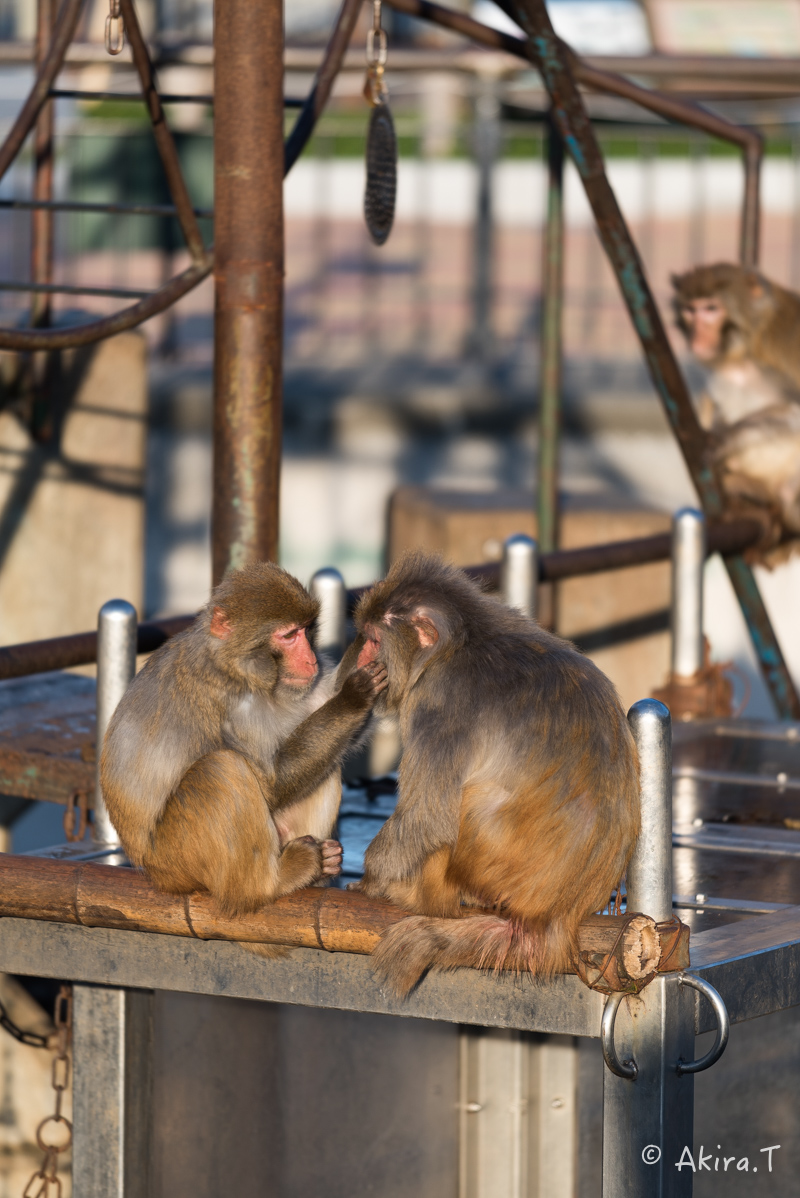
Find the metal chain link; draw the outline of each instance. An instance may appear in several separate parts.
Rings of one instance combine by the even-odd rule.
[[[105,25],[105,47],[108,54],[114,56],[118,55],[123,49],[125,39],[124,24],[120,11],[120,0],[109,0],[109,14],[106,18]]]
[[[23,1030],[10,1018],[4,1005],[0,1001],[0,1026],[19,1042],[32,1047],[45,1048],[50,1046],[51,1040],[50,1036]]]
[[[388,93],[384,77],[384,70],[387,59],[387,42],[386,33],[381,24],[381,0],[373,0],[373,27],[367,31],[366,50],[367,69],[363,93],[365,98],[373,107],[385,103]]]
[[[40,1123],[36,1132],[37,1143],[44,1156],[41,1166],[31,1177],[23,1192],[22,1198],[61,1198],[62,1184],[57,1175],[58,1159],[59,1154],[68,1150],[72,1143],[72,1124],[61,1112],[64,1091],[69,1084],[70,1066],[68,1053],[71,1040],[72,1026],[72,986],[62,985],[56,1000],[54,1018],[56,1033],[55,1053],[52,1064],[51,1082],[55,1095],[55,1111]]]

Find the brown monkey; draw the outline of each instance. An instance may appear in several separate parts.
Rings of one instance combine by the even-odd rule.
[[[694,354],[710,371],[707,391],[698,405],[701,423],[710,433],[709,458],[730,508],[761,519],[765,532],[757,557],[771,564],[781,558],[768,553],[783,537],[800,535],[800,296],[779,287],[754,270],[728,264],[700,267],[681,276],[673,276],[674,302],[679,323]]]
[[[710,370],[708,392],[700,406],[700,422],[708,429],[727,427],[761,409],[800,399],[800,297],[770,281],[756,271],[729,263],[698,267],[682,275],[673,275],[674,303],[678,323],[695,357]]]
[[[365,724],[377,693],[386,685],[385,671],[373,663],[349,675],[338,690],[335,676],[321,672],[306,635],[319,607],[295,578],[269,562],[232,573],[214,592],[192,627],[156,650],[132,682],[109,724],[101,759],[101,785],[107,808],[131,862],[142,867],[159,888],[174,893],[209,890],[227,914],[242,913],[341,870],[341,846],[330,838],[342,793],[338,766],[348,745]]]
[[[638,768],[634,742],[611,682],[570,644],[544,631],[535,622],[481,592],[462,573],[423,553],[403,558],[360,602],[356,618],[360,635],[352,651],[360,667],[379,661],[388,670],[388,687],[380,703],[398,714],[403,745],[397,808],[367,849],[364,877],[357,887],[373,897],[385,897],[422,917],[403,920],[384,935],[374,955],[378,969],[399,992],[407,992],[427,969],[468,965],[530,970],[542,976],[565,970],[574,956],[578,923],[588,914],[601,908],[624,873],[639,830]]]

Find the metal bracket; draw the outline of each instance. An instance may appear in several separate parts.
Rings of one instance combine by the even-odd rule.
[[[711,1067],[721,1056],[727,1044],[730,1030],[730,1022],[726,1006],[718,991],[706,981],[690,974],[681,974],[678,978],[678,985],[689,986],[705,996],[713,1007],[717,1016],[717,1032],[715,1042],[710,1051],[697,1061],[685,1062],[680,1058],[677,1067],[678,1075],[699,1073]]]
[[[709,1068],[718,1061],[727,1046],[730,1030],[730,1020],[723,1000],[715,988],[702,979],[689,974],[679,974],[678,985],[689,986],[705,996],[712,1005],[717,1016],[717,1033],[714,1045],[703,1057],[696,1061],[688,1062],[680,1058],[675,1069],[679,1076],[698,1073]],[[611,1072],[624,1079],[635,1080],[638,1074],[638,1066],[634,1060],[619,1061],[614,1044],[614,1028],[617,1011],[621,1001],[626,996],[624,992],[617,992],[610,995],[605,1005],[601,1023],[601,1043],[604,1061]]]
[[[603,1056],[606,1065],[612,1073],[624,1079],[635,1080],[638,1075],[638,1067],[634,1060],[618,1061],[614,1044],[614,1028],[617,1011],[621,1001],[626,996],[624,992],[617,991],[609,996],[605,1006],[601,1022],[601,1041]]]

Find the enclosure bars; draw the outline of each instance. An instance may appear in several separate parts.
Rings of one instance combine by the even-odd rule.
[[[568,73],[568,51],[555,37],[543,6],[531,0],[504,0],[503,7],[534,35],[531,43],[497,34],[459,14],[462,29],[486,44],[508,49],[539,65],[551,96],[561,95],[553,110],[583,179],[607,253],[616,271],[647,358],[651,372],[708,513],[714,514],[722,508],[712,475],[703,460],[703,437],[627,231],[603,171],[602,161],[581,100]],[[129,310],[77,329],[0,331],[0,348],[32,349],[84,344],[134,325],[167,306],[207,274],[207,261],[202,268],[195,266]],[[751,571],[741,557],[727,562],[728,570],[749,625],[758,656],[781,715],[800,714],[800,705]],[[13,159],[51,91],[80,12],[81,0],[67,0],[48,55],[25,105],[0,151],[0,177]],[[757,137],[699,110],[612,78],[609,90],[624,88],[631,98],[640,94],[642,104],[656,111],[685,114],[682,119],[749,147],[747,159],[751,172],[759,154]],[[252,498],[261,481],[277,505],[277,477],[258,480],[247,462],[236,483],[244,486],[248,518],[252,516]],[[453,18],[442,19],[442,10],[419,0],[400,0],[399,7],[454,27]],[[237,552],[275,539],[271,532],[254,533],[252,518],[237,527],[247,533]],[[130,0],[122,0],[125,16],[141,39]],[[277,507],[264,520],[273,532],[277,524]],[[745,200],[758,194],[751,177]],[[757,227],[757,214],[752,213],[743,227]],[[221,498],[220,505],[231,519],[231,510]],[[151,115],[159,102],[152,94]],[[343,8],[336,28],[340,30],[345,12]],[[280,310],[280,294],[272,296]],[[150,81],[142,76],[145,91]]]
[[[760,216],[760,172],[763,153],[763,140],[756,130],[738,126],[690,101],[645,88],[618,74],[593,67],[578,56],[565,43],[560,43],[576,80],[587,87],[626,99],[667,120],[687,125],[738,146],[742,150],[745,181],[740,230],[740,260],[744,266],[756,266],[758,259]],[[486,47],[503,51],[539,66],[536,51],[529,41],[499,31],[484,25],[465,14],[426,0],[384,0],[390,7],[461,34]],[[520,23],[510,0],[496,0],[498,6],[515,22]]]
[[[672,552],[672,534],[665,533],[632,540],[560,551],[538,557],[538,577],[540,581],[549,582],[669,559]],[[0,679],[17,677],[92,663],[96,660],[97,636],[94,631],[0,647]],[[761,528],[755,521],[741,520],[711,525],[708,532],[708,551],[724,555],[738,552],[757,541]],[[137,653],[149,653],[189,626],[195,617],[189,614],[141,623],[137,628]],[[484,586],[497,588],[500,584],[501,564],[493,562],[464,568],[467,575]],[[360,597],[369,587],[350,588],[346,593],[348,608],[352,609]]]
[[[563,196],[564,150],[559,132],[550,113],[545,126],[545,150],[547,161],[547,210],[543,249],[541,339],[538,435],[538,505],[537,536],[542,552],[549,553],[557,548],[558,524],[559,449],[561,413],[562,369],[562,313],[564,262],[564,219]],[[546,594],[546,610],[542,611],[542,622],[549,627],[555,626],[555,590],[551,585]]]
[[[141,295],[119,289],[103,289],[101,293],[124,298],[139,298],[139,302],[111,316],[68,328],[31,330],[0,329],[0,349],[27,350],[61,349],[90,344],[134,327],[166,309],[201,282],[212,270],[211,248],[202,259],[152,293]],[[46,56],[27,99],[0,150],[0,180],[14,160],[48,100],[61,93],[52,86],[63,65],[66,51],[72,39],[85,0],[65,0]],[[341,65],[360,6],[360,0],[345,0],[313,87],[304,105],[287,143],[286,170],[290,168],[309,139]],[[153,84],[152,69],[132,3],[125,2],[123,14],[143,87],[142,100],[147,104],[168,181],[186,196],[177,154],[164,118],[160,99]],[[190,228],[193,218],[204,213],[197,212],[172,191],[174,214],[180,219],[187,244],[199,245]],[[55,287],[51,290],[74,294],[99,293],[80,289]],[[116,211],[145,211],[144,206],[119,206]],[[49,289],[48,284],[34,282],[31,290],[38,293]],[[48,201],[35,200],[29,205],[36,210]],[[111,206],[103,206],[102,211],[112,210]],[[54,201],[53,210],[62,207]],[[87,205],[74,210],[89,210]]]
[[[317,652],[330,658],[337,663],[341,660],[346,647],[347,617],[347,594],[345,584],[341,574],[336,568],[328,567],[317,571],[312,578],[309,589],[311,594],[320,604],[319,614],[315,623],[314,647]]]
[[[706,459],[706,436],[699,425],[687,387],[674,356],[635,247],[605,173],[602,157],[581,96],[568,69],[566,50],[554,35],[543,0],[512,0],[517,19],[529,35],[561,135],[575,163],[594,214],[599,235],[615,273],[645,356],[650,374],[680,446],[706,514],[721,514],[723,505],[714,474]],[[742,609],[772,697],[781,718],[800,717],[800,702],[751,570],[741,556],[725,562]]]
[[[43,105],[36,123],[34,143],[34,169],[33,196],[34,200],[46,203],[53,199],[54,105],[51,99]],[[52,281],[53,240],[53,215],[46,208],[33,213],[31,225],[31,277],[33,282],[47,284]],[[36,67],[40,70],[46,58],[52,35],[54,11],[54,0],[37,0]],[[49,326],[51,301],[45,294],[33,300],[30,317],[32,326]]]
[[[691,1198],[692,1184],[683,1171],[674,1169],[684,1144],[693,1145],[693,1078],[677,1075],[677,1060],[693,1058],[694,1026],[694,997],[679,989],[676,979],[667,987],[657,976],[631,1004],[609,998],[604,1014],[601,1039],[606,1067],[603,1076],[603,1101],[602,1198]],[[671,731],[669,711],[655,700],[643,700],[633,706],[628,716],[640,756],[642,829],[628,872],[628,910],[646,912],[659,921],[672,916],[671,773]]]
[[[515,534],[506,539],[503,546],[503,555],[500,568],[500,592],[504,603],[531,618],[537,618],[538,601],[539,555],[537,542],[524,534]]]
[[[672,646],[671,665],[672,675],[685,679],[694,678],[704,666],[703,614],[703,573],[706,555],[705,521],[702,513],[692,508],[683,508],[675,514],[673,525],[672,586],[671,618],[672,622]]]
[[[121,0],[122,12],[158,149],[184,236],[193,258],[191,267],[129,308],[113,315],[76,326],[57,329],[0,329],[0,348],[26,351],[67,348],[91,343],[133,327],[168,307],[208,275],[212,265],[210,256],[204,249],[182,176],[175,146],[165,120],[153,80],[151,64],[131,0]],[[65,0],[47,55],[41,66],[30,94],[0,149],[0,179],[4,176],[34,125],[44,105],[48,103],[53,84],[62,67],[67,48],[71,41],[85,0]]]
[[[97,777],[95,794],[93,831],[95,839],[102,844],[117,846],[121,843],[112,824],[102,798],[100,782],[100,760],[104,736],[116,708],[136,672],[136,642],[137,622],[135,608],[125,600],[109,600],[101,607],[98,618],[97,647],[97,711],[96,734]]]

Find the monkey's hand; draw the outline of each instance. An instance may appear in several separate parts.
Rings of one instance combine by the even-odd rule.
[[[341,843],[333,839],[329,839],[321,842],[322,864],[322,875],[333,877],[337,876],[341,873],[343,854],[343,849]]]
[[[288,858],[296,858],[308,868],[309,858],[317,864],[310,881],[303,880],[300,885],[309,885],[319,878],[338,876],[341,871],[343,852],[342,846],[338,841],[331,839],[321,841],[311,835],[304,835],[289,841],[282,850],[282,856]],[[287,889],[281,893],[290,893]],[[297,889],[296,884],[290,889]]]
[[[356,670],[347,677],[340,692],[341,699],[350,706],[358,710],[366,710],[370,708],[377,698],[388,686],[388,677],[386,667],[382,663],[374,661]]]

